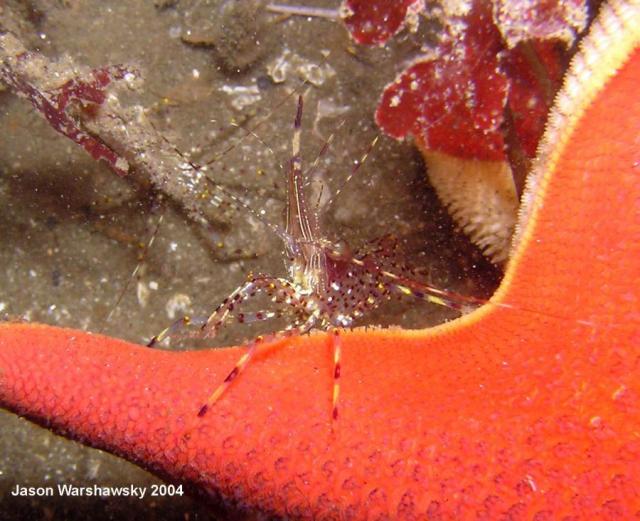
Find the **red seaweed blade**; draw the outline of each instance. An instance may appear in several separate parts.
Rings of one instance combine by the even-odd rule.
[[[357,43],[368,45],[373,44],[381,45],[402,29],[406,21],[407,13],[410,8],[421,9],[423,0],[384,0],[380,1],[362,0],[345,0],[342,4],[342,10],[348,13],[344,21],[351,35]]]
[[[522,3],[509,0],[494,0],[490,2],[476,0],[469,3],[470,10],[442,16],[443,32],[440,42],[430,56],[420,55],[384,91],[376,113],[376,120],[385,133],[399,140],[411,133],[428,148],[466,159],[505,160],[504,129],[505,111],[509,110],[513,118],[514,131],[526,155],[532,158],[544,127],[545,117],[562,75],[565,58],[564,44],[571,44],[577,32],[584,30],[587,20],[586,0],[572,0],[568,3],[555,0],[528,0],[524,9]],[[376,0],[368,2],[349,0],[344,5],[353,13],[345,18],[345,23],[355,41],[366,44],[381,44],[402,29],[411,9],[417,13],[424,7],[421,2]]]
[[[77,102],[84,111],[90,114],[91,110],[102,104],[106,98],[106,89],[113,82],[123,80],[130,72],[125,66],[108,66],[91,70],[88,74],[70,79],[61,86],[47,91],[31,78],[21,72],[21,64],[29,61],[34,55],[28,51],[17,56],[15,60],[8,59],[0,62],[0,79],[10,87],[15,93],[31,102],[33,106],[45,118],[52,128],[80,145],[96,160],[103,160],[116,173],[121,176],[127,175],[129,168],[127,161],[113,150],[99,138],[84,129],[81,121],[70,114],[68,110],[73,102]]]

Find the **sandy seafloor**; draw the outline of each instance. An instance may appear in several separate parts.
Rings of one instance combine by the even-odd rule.
[[[149,118],[182,150],[200,147],[212,156],[236,143],[235,148],[215,163],[210,175],[240,193],[256,208],[264,208],[270,220],[280,222],[284,205],[283,176],[279,166],[288,160],[296,96],[286,96],[302,84],[297,67],[315,67],[316,83],[302,89],[305,93],[303,153],[310,162],[331,132],[336,132],[334,144],[321,162],[319,172],[329,194],[347,174],[353,161],[362,155],[377,132],[372,115],[381,90],[419,50],[418,37],[400,36],[392,47],[368,49],[355,45],[339,22],[317,18],[285,18],[258,10],[258,18],[248,21],[233,15],[232,1],[174,1],[36,0],[4,3],[24,19],[25,41],[53,59],[65,53],[85,65],[134,64],[146,78],[138,102],[148,108]],[[94,160],[64,137],[54,132],[25,101],[4,90],[0,97],[0,309],[4,319],[20,319],[83,329],[143,343],[185,312],[204,316],[245,279],[249,271],[285,275],[280,240],[239,212],[205,230],[186,219],[177,205],[159,204]],[[383,138],[366,163],[322,217],[328,237],[341,237],[354,247],[390,232],[402,238],[404,257],[421,268],[434,285],[485,296],[496,282],[497,272],[455,230],[424,178],[424,167],[411,145]],[[117,457],[66,440],[9,413],[0,412],[0,519],[214,519],[206,506],[186,497],[133,499],[11,498],[8,491],[18,485],[55,487],[59,483],[148,486],[161,481]],[[359,324],[423,327],[457,316],[447,310],[406,299],[386,304]],[[161,213],[165,218],[156,240],[117,308],[116,302],[136,266],[141,244],[147,243]],[[240,343],[253,335],[252,330],[233,324],[224,329],[216,344]],[[265,119],[256,132],[261,139],[243,138],[233,123],[249,124]],[[279,61],[291,65],[282,82],[275,83],[273,65]],[[315,0],[306,4],[336,8],[338,1]],[[184,36],[202,42],[197,46],[183,41]]]

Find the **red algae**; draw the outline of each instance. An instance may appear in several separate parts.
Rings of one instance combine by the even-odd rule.
[[[109,449],[175,480],[189,482],[237,511],[300,519],[332,517],[412,519],[423,515],[442,518],[627,519],[640,514],[639,428],[640,411],[638,287],[629,284],[640,275],[638,152],[640,106],[635,89],[640,70],[639,9],[614,1],[615,11],[608,7],[576,62],[555,111],[526,198],[519,245],[494,303],[458,321],[428,331],[352,331],[344,333],[344,404],[339,422],[330,423],[330,356],[324,335],[297,338],[264,347],[243,379],[202,419],[196,418],[198,403],[213,381],[220,381],[238,357],[239,348],[175,354],[149,350],[105,337],[35,325],[0,325],[0,399],[5,406],[94,445]],[[140,412],[135,420],[129,416],[133,407]]]
[[[409,13],[414,14],[423,9],[423,0],[374,1],[366,0],[344,0],[341,7],[345,24],[349,30],[351,36],[357,43],[382,45],[405,26]]]
[[[512,114],[515,137],[528,156],[533,157],[544,126],[545,117],[562,75],[567,43],[572,43],[572,22],[583,30],[586,20],[586,7],[583,1],[573,6],[576,20],[560,22],[563,11],[559,3],[552,2],[544,8],[534,9],[521,19],[505,15],[508,5],[477,1],[470,3],[470,10],[463,14],[443,15],[444,31],[436,48],[423,57],[418,57],[385,90],[376,113],[376,121],[386,133],[397,139],[412,134],[425,149],[443,152],[463,159],[502,160],[506,158],[505,127],[506,110]]]
[[[433,43],[419,33],[411,39],[421,46],[413,59],[384,90],[376,111],[376,122],[385,134],[399,140],[411,136],[422,151],[430,181],[457,224],[492,262],[501,265],[508,259],[510,241],[516,216],[516,206],[545,125],[546,117],[564,73],[571,45],[587,23],[587,1],[514,2],[510,0],[445,2],[442,6],[420,7],[420,2],[413,5],[412,31],[421,23],[437,23],[442,26]],[[394,24],[385,31],[377,31],[389,38],[398,29]],[[375,10],[378,5],[389,6],[384,2],[372,2],[368,9]],[[380,20],[372,18],[370,26],[381,24]]]
[[[95,111],[106,100],[107,90],[111,83],[124,82],[127,76],[135,74],[126,67],[118,65],[78,71],[66,64],[51,64],[41,55],[26,50],[14,35],[8,34],[0,35],[0,79],[8,85],[18,95],[28,100],[56,131],[64,135],[81,146],[96,160],[103,160],[117,175],[124,176],[128,174],[129,166],[126,160],[117,153],[102,140],[87,130],[80,119],[73,117],[70,110],[72,106],[80,106],[81,110],[88,114]],[[57,85],[51,85],[52,78],[57,80]],[[70,76],[70,72],[77,72],[76,77]]]
[[[498,54],[501,49],[499,34],[491,22],[490,14],[485,7],[480,6],[464,20],[468,27],[459,41],[450,40],[442,46],[441,55],[443,59],[419,61],[404,71],[384,92],[376,114],[377,124],[388,134],[398,139],[410,133],[431,149],[439,150],[459,157],[485,159],[497,159],[503,157],[503,141],[501,128],[508,92],[508,79],[498,66]]]
[[[240,354],[237,348],[185,353],[163,353],[99,336],[35,325],[0,325],[0,398],[6,407],[51,425],[55,429],[127,457],[177,481],[185,481],[212,495],[235,511],[302,519],[333,517],[410,519],[427,515],[445,518],[631,518],[640,514],[639,410],[637,288],[628,286],[640,271],[638,152],[640,104],[635,93],[640,67],[640,12],[629,3],[615,2],[607,7],[576,60],[554,113],[527,194],[518,246],[499,292],[491,303],[465,318],[428,331],[350,331],[344,333],[344,404],[339,422],[331,424],[328,370],[332,365],[324,334],[263,346],[248,372],[204,418],[196,418],[198,404],[211,382],[221,380]],[[140,411],[136,421],[128,417],[132,406]],[[99,397],[106,398],[103,407],[95,407]]]

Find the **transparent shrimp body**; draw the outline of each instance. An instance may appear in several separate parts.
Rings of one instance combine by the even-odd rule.
[[[283,315],[289,320],[284,330],[266,337],[261,335],[249,343],[247,351],[201,407],[198,415],[203,416],[245,369],[255,353],[258,346],[267,339],[306,333],[315,328],[330,331],[333,348],[333,373],[332,418],[337,420],[341,369],[341,349],[340,328],[350,327],[355,319],[384,302],[395,291],[460,310],[462,307],[456,299],[450,299],[447,293],[415,282],[398,274],[398,264],[395,260],[396,241],[388,236],[369,244],[367,250],[353,255],[345,243],[332,243],[321,234],[318,206],[309,207],[305,195],[305,182],[300,154],[300,142],[303,98],[299,95],[292,142],[292,155],[287,172],[286,224],[284,228],[263,220],[258,213],[233,195],[227,194],[233,201],[256,217],[283,240],[288,274],[288,279],[264,274],[252,275],[216,308],[206,320],[196,322],[186,316],[152,339],[149,345],[153,345],[170,336],[182,336],[186,326],[197,326],[197,337],[213,337],[232,316],[240,322],[263,320]],[[277,310],[252,314],[241,312],[242,306],[259,293],[266,294],[275,304]],[[347,178],[347,182],[364,161],[375,144],[375,140]]]

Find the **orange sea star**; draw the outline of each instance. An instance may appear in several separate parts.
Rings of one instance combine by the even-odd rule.
[[[525,198],[519,242],[503,283],[492,302],[464,318],[430,330],[414,331],[390,330],[344,332],[343,386],[340,421],[330,422],[331,354],[325,334],[291,339],[264,347],[248,370],[204,418],[195,417],[201,403],[239,358],[240,348],[180,353],[156,351],[100,336],[45,326],[7,324],[0,326],[0,401],[9,409],[50,424],[52,428],[131,459],[173,480],[188,482],[220,498],[230,507],[295,518],[377,518],[492,519],[630,518],[640,513],[640,321],[638,280],[640,272],[640,126],[640,100],[636,94],[640,68],[640,4],[620,1],[607,4],[574,62],[554,112]]]

